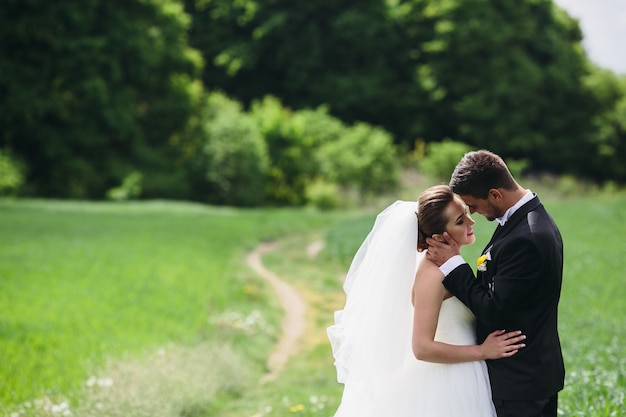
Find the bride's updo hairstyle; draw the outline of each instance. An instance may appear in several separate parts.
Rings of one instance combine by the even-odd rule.
[[[417,250],[420,252],[427,249],[426,238],[431,237],[435,234],[440,234],[444,232],[448,221],[444,214],[447,206],[454,200],[455,196],[448,185],[438,185],[429,188],[420,194],[417,201],[418,237]]]

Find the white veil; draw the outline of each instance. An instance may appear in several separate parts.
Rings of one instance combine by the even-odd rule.
[[[344,309],[335,313],[335,324],[327,329],[330,340],[339,382],[344,384],[342,402],[335,416],[360,417],[378,414],[376,410],[385,409],[381,402],[383,396],[389,396],[390,383],[400,377],[403,369],[409,361],[415,362],[411,347],[413,312],[411,294],[418,258],[423,255],[417,252],[417,202],[396,201],[379,214],[371,231],[357,252],[349,269],[344,285],[347,300]]]

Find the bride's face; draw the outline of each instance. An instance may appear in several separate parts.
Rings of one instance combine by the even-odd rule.
[[[475,237],[473,229],[475,222],[470,216],[464,204],[456,197],[445,209],[445,214],[448,218],[448,222],[446,226],[446,230],[450,235],[458,244],[460,246],[475,243]]]

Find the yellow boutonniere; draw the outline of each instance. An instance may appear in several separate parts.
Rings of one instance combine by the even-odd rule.
[[[482,272],[486,271],[486,262],[488,259],[488,258],[487,254],[480,256],[477,260],[477,270]]]

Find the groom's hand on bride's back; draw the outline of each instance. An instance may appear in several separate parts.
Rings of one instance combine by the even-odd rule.
[[[460,248],[456,241],[445,231],[443,234],[443,241],[437,240],[433,238],[426,238],[426,242],[428,246],[426,258],[438,266],[440,266],[452,257],[460,254]]]

